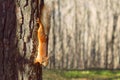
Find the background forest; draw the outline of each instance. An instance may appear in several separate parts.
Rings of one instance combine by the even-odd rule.
[[[50,61],[49,68],[64,69],[99,69],[119,69],[120,67],[120,35],[119,37],[120,31],[120,1],[118,0],[53,0],[52,4],[53,10],[52,14],[51,23],[49,46],[49,53],[51,57]]]

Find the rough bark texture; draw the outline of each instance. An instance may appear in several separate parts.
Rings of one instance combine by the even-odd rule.
[[[53,13],[51,21],[51,27],[49,43],[49,53],[51,56],[49,68],[53,68],[72,69],[118,69],[120,68],[120,35],[119,37],[120,31],[120,0],[53,0]]]
[[[37,37],[36,31],[38,28],[36,24],[37,9],[36,7],[38,3],[36,1],[38,0],[0,0],[0,37],[0,80],[42,80],[42,66],[38,64],[34,64],[34,60],[36,53],[37,42],[36,35]]]

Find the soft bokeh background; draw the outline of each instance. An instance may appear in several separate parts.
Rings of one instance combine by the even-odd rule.
[[[120,31],[120,0],[52,0],[51,2],[53,11],[52,14],[51,21],[51,25],[49,45],[50,64],[49,64],[48,68],[53,69],[75,69],[79,70],[88,69],[120,69],[120,35],[119,37]]]
[[[43,70],[43,79],[48,80],[100,80],[119,80],[120,78],[120,73],[118,69],[120,69],[120,35],[119,37],[120,31],[120,0],[51,0],[52,7],[51,26],[49,38],[49,50],[50,62],[47,68],[51,70]]]

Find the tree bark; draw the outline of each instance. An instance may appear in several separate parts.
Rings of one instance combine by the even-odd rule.
[[[37,37],[37,32],[38,26],[36,25],[37,11],[37,5],[41,5],[35,1],[38,1],[36,0],[0,0],[0,38],[0,80],[42,80],[42,66],[39,64],[34,64],[34,58],[36,57],[37,47],[37,40],[36,35]]]

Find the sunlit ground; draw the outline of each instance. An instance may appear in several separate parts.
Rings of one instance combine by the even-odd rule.
[[[79,71],[69,71],[55,70],[43,70],[43,80],[120,80],[120,70],[93,70]]]

